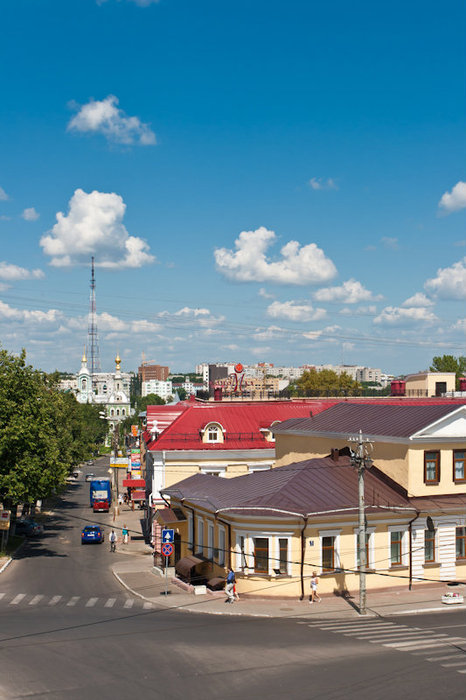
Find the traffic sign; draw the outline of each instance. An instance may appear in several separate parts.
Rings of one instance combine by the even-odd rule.
[[[171,556],[174,550],[174,546],[170,543],[166,543],[162,545],[161,550],[162,556],[163,554],[166,558],[167,557]]]
[[[161,538],[163,543],[173,543],[174,541],[174,529],[162,529]]]

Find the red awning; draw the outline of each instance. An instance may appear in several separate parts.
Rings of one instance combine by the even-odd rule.
[[[139,501],[146,500],[146,492],[143,490],[134,490],[131,494],[131,499],[134,501]]]
[[[124,479],[123,482],[123,487],[136,488],[145,488],[146,484],[144,479]]]

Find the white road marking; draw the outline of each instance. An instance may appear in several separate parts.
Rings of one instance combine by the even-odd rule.
[[[88,600],[85,606],[86,607],[93,607],[97,603],[98,599],[97,597],[93,597]]]
[[[431,641],[427,640],[420,640],[416,643],[412,642],[388,643],[382,645],[389,648],[396,648],[400,650],[407,651],[424,649],[433,648],[444,646],[448,646],[458,641],[458,639],[452,638],[447,638],[445,639],[435,639]]]
[[[5,593],[0,593],[0,601],[5,595]]]
[[[35,605],[45,596],[41,595],[35,595],[29,603],[29,605]]]
[[[369,620],[366,622],[354,621],[350,623],[331,623],[323,625],[317,625],[321,630],[330,631],[337,631],[348,630],[353,628],[366,627],[372,627],[379,624],[388,624],[392,625],[396,623],[384,623],[376,622]]]
[[[410,633],[387,635],[375,638],[366,639],[365,641],[368,641],[372,643],[382,643],[392,641],[400,641],[400,642],[404,640],[409,641],[409,640],[414,641],[418,640],[427,639],[430,641],[433,637],[427,637],[425,633],[417,633]]]
[[[67,606],[75,606],[77,602],[80,598],[80,596],[74,596],[68,601]]]
[[[62,598],[62,596],[60,595],[56,595],[52,597],[48,604],[51,606],[56,605]]]
[[[145,602],[143,606],[143,609],[150,609],[154,606],[151,605],[153,604],[149,602]]]
[[[126,600],[123,607],[127,609],[133,607],[134,603],[134,599],[129,599],[127,600]]]
[[[113,607],[116,601],[116,598],[109,598],[106,602],[104,606],[104,607],[109,608]]]
[[[457,672],[463,674],[465,674],[466,673],[466,669],[462,670],[458,670]]]
[[[466,659],[461,660],[463,661],[459,661],[451,663],[442,663],[441,665],[446,668],[460,666],[464,666],[466,663]]]
[[[398,629],[397,626],[392,623],[382,623],[377,625],[371,626],[370,630],[379,631],[393,629]],[[341,631],[343,635],[346,636],[352,635],[360,633],[366,633],[367,629],[363,627],[358,627],[348,630]]]
[[[17,594],[14,599],[10,602],[10,605],[16,605],[20,603],[26,596],[26,594],[24,594],[20,593],[22,594]]]
[[[429,661],[441,661],[446,660],[457,659],[458,657],[458,653],[449,655],[445,656],[442,656],[430,657],[425,660]]]

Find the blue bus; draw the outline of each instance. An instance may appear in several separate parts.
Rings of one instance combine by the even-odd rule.
[[[90,506],[93,507],[96,501],[107,501],[109,508],[111,504],[111,485],[110,480],[107,476],[106,478],[94,479],[90,482]]]

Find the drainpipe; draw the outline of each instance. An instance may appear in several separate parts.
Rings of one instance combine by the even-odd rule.
[[[192,517],[192,536],[193,534],[192,541],[192,553],[194,556],[196,537],[196,528],[195,521],[194,510],[192,507],[184,505],[184,499],[181,499],[181,503],[185,509],[191,511]],[[189,536],[189,531],[188,533],[188,538]]]
[[[301,554],[300,571],[301,593],[300,600],[302,601],[305,595],[304,590],[304,568],[305,546],[305,531],[307,527],[308,520],[308,516],[303,516],[303,525],[301,533]]]
[[[412,523],[421,515],[419,511],[414,518],[409,522],[409,591],[413,590],[412,589]]]

